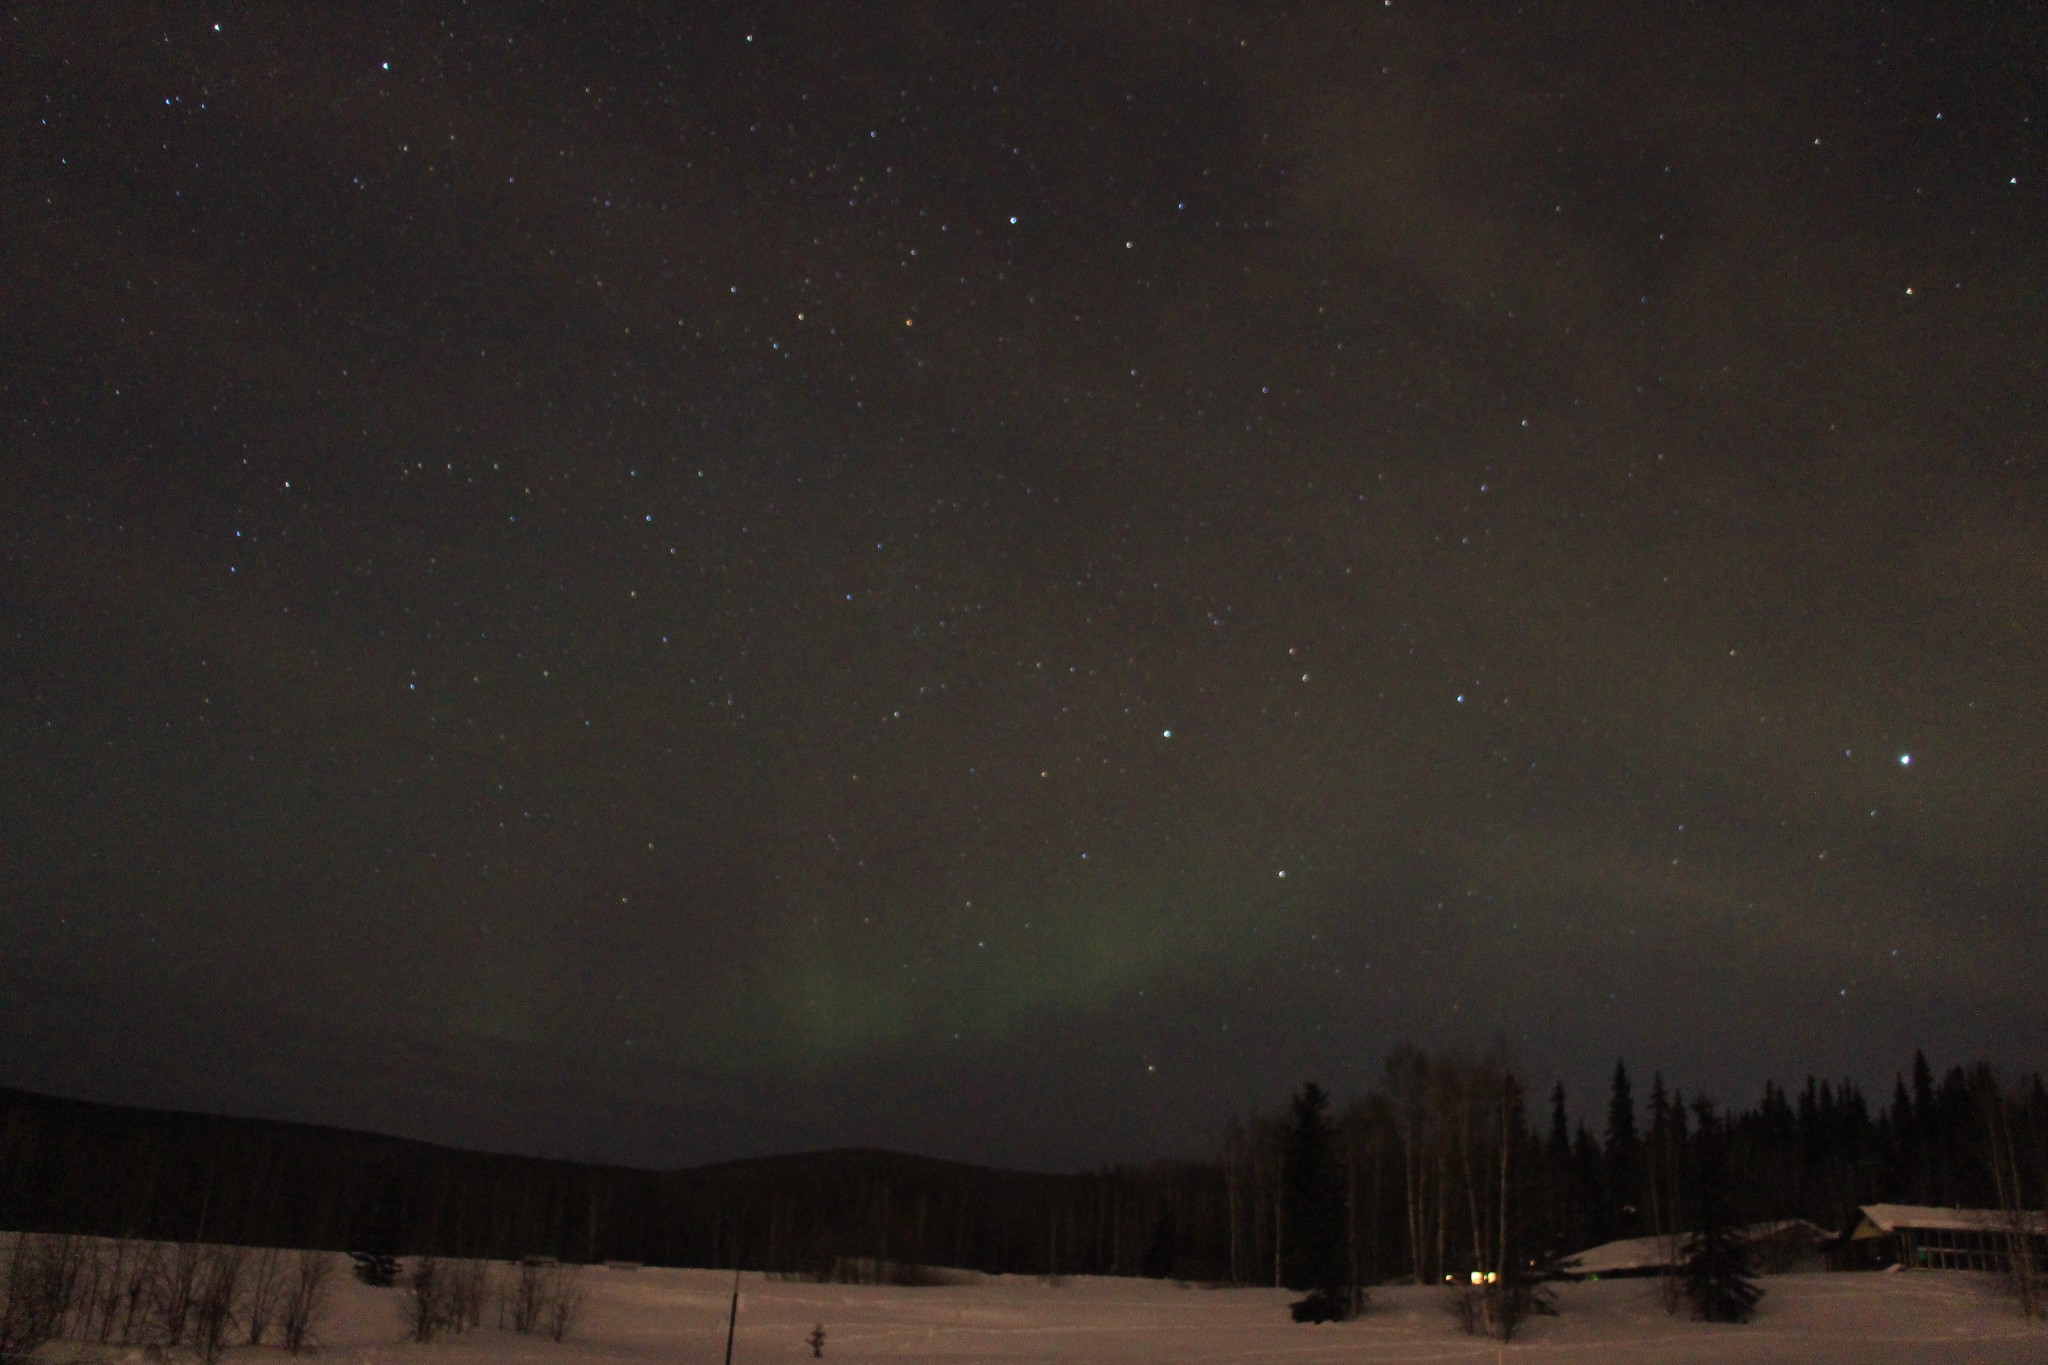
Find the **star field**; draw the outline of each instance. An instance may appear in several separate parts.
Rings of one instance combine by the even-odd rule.
[[[1539,1073],[1595,1086],[1618,1052],[1731,1093],[1774,1069],[1885,1074],[1913,1049],[2022,1059],[2043,1044],[2048,486],[2043,483],[2043,24],[2031,9],[1838,4],[1760,15],[1649,8],[1145,5],[567,7],[512,2],[362,10],[31,8],[9,21],[0,497],[1,1081],[109,1098],[345,1123],[483,1145],[668,1164],[792,1147],[875,1143],[991,1161],[1065,1165],[1169,1151],[1311,1074],[1338,1089],[1374,1074],[1392,1042],[1507,1039]]]

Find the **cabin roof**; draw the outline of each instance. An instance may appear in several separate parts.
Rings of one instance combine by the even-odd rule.
[[[1632,1271],[1659,1270],[1676,1264],[1683,1258],[1690,1233],[1654,1236],[1618,1240],[1590,1248],[1565,1259],[1560,1267],[1568,1273],[1581,1275],[1618,1274]],[[1808,1220],[1790,1219],[1749,1225],[1742,1230],[1742,1236],[1753,1244],[1795,1236],[1816,1244],[1832,1238],[1833,1234]]]
[[[2008,1215],[2001,1210],[1895,1204],[1874,1204],[1861,1207],[1862,1220],[1850,1236],[1853,1241],[1892,1235],[1903,1229],[1941,1231],[1994,1233],[2009,1230]],[[2029,1232],[2048,1236],[2048,1212],[2028,1211],[2022,1214]]]

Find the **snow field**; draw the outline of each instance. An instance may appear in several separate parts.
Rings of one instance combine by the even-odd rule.
[[[1478,1362],[1505,1359],[1597,1365],[1664,1365],[1668,1362],[1784,1362],[1788,1365],[1976,1365],[1980,1362],[2048,1362],[2048,1328],[2027,1325],[1988,1277],[1946,1273],[1772,1276],[1757,1321],[1744,1326],[1701,1324],[1665,1315],[1653,1280],[1616,1280],[1560,1286],[1561,1316],[1536,1322],[1511,1346],[1462,1336],[1434,1288],[1401,1286],[1376,1289],[1369,1314],[1347,1325],[1299,1326],[1286,1319],[1287,1293],[1272,1290],[1187,1288],[1157,1281],[1075,1278],[1055,1287],[1030,1277],[995,1277],[975,1286],[913,1289],[788,1283],[749,1273],[742,1278],[736,1365],[792,1365],[813,1358],[805,1339],[816,1322],[826,1327],[825,1361],[849,1365],[911,1361],[921,1365],[1131,1365],[1140,1362],[1312,1365],[1317,1362]],[[342,1282],[313,1360],[331,1365],[476,1364],[594,1365],[603,1362],[722,1363],[732,1280],[728,1271],[593,1268],[583,1274],[589,1305],[575,1336],[561,1344],[490,1329],[422,1346],[403,1341],[398,1292]],[[276,1350],[236,1350],[230,1361],[285,1360]]]

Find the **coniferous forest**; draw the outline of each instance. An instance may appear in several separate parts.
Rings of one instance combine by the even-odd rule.
[[[2048,1165],[2048,1094],[2038,1074],[2002,1086],[1984,1066],[1935,1071],[1920,1056],[1877,1098],[1849,1080],[1766,1085],[1756,1103],[1728,1109],[1616,1064],[1608,1091],[1588,1107],[1556,1086],[1534,1093],[1503,1055],[1430,1054],[1404,1046],[1388,1057],[1381,1085],[1338,1105],[1304,1086],[1283,1109],[1226,1120],[1202,1154],[1082,1174],[1015,1172],[872,1150],[813,1153],[662,1172],[462,1151],[419,1142],[295,1124],[150,1111],[0,1090],[0,1228],[188,1241],[498,1258],[534,1255],[821,1274],[847,1259],[1016,1273],[1136,1275],[1291,1287],[1330,1296],[1339,1286],[1539,1271],[1570,1253],[1610,1239],[1689,1231],[1700,1212],[1702,1159],[1733,1174],[1714,1194],[1715,1218],[1745,1224],[1795,1218],[1842,1230],[1862,1203],[1893,1202],[1995,1208],[2013,1200],[2040,1209]]]

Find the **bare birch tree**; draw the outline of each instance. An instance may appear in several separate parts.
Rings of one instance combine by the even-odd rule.
[[[283,1299],[280,1320],[282,1341],[287,1351],[296,1356],[317,1342],[317,1328],[328,1307],[336,1264],[334,1254],[325,1251],[303,1250],[294,1256]]]
[[[276,1321],[286,1286],[286,1270],[284,1254],[275,1248],[263,1248],[252,1253],[247,1264],[244,1312],[245,1342],[251,1346],[260,1346]]]
[[[1989,1132],[1989,1154],[2004,1232],[2006,1281],[2010,1292],[2028,1322],[2036,1321],[2044,1315],[2043,1269],[2038,1252],[2048,1219],[2030,1210],[2014,1132],[2014,1115],[1995,1078],[1987,1071],[1980,1080],[1980,1098]]]

